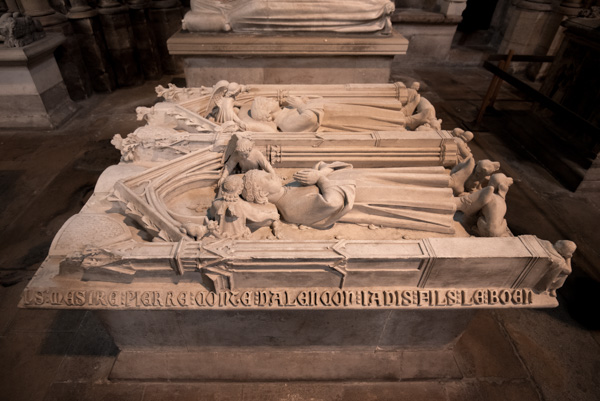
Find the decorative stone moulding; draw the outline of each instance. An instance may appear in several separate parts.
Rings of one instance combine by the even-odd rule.
[[[143,310],[408,309],[515,308],[557,306],[556,291],[568,276],[575,245],[569,241],[548,242],[529,235],[513,237],[505,224],[506,198],[512,179],[498,172],[500,165],[490,161],[475,162],[467,144],[474,134],[459,129],[445,131],[431,127],[439,123],[432,105],[418,94],[418,85],[331,85],[249,86],[221,82],[210,88],[156,88],[159,94],[169,100],[137,113],[149,123],[126,138],[117,135],[113,141],[123,154],[123,161],[103,172],[92,196],[81,211],[64,224],[52,243],[49,255],[23,294],[20,306],[30,308],[117,310]],[[369,107],[378,116],[395,116],[396,131],[363,131],[360,127],[374,115],[346,122],[357,131],[339,130],[329,122]],[[281,132],[281,126],[301,126],[305,131]],[[249,127],[265,128],[263,132],[248,131]]]

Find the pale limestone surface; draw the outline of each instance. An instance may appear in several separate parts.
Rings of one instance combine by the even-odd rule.
[[[342,107],[399,105],[398,115],[406,117],[403,108],[417,109],[423,98],[403,85],[288,86],[249,86],[217,84],[212,90],[170,90],[169,97],[178,101],[139,111],[157,135],[134,135],[146,149],[176,148],[185,154],[146,169],[144,163],[163,153],[138,154],[106,170],[86,206],[66,223],[54,239],[48,258],[22,297],[21,306],[33,308],[76,308],[110,310],[213,309],[223,310],[300,309],[447,309],[503,307],[547,307],[556,305],[555,289],[563,283],[574,247],[550,244],[533,236],[513,237],[502,222],[509,177],[496,174],[482,190],[491,193],[479,209],[460,209],[477,220],[479,233],[493,238],[471,238],[453,217],[456,205],[464,203],[478,191],[454,199],[451,186],[453,176],[439,157],[424,167],[392,167],[380,158],[372,158],[363,141],[365,135],[376,138],[372,148],[386,150],[383,139],[402,149],[412,149],[404,144],[435,137],[444,149],[454,145],[454,165],[461,153],[453,134],[420,130],[390,132],[385,136],[373,132],[289,133],[226,133],[226,142],[219,142],[219,133],[242,128],[232,120],[218,124],[198,113],[215,113],[224,100],[255,102],[258,95],[269,96],[284,104],[292,94],[314,99],[327,99]],[[258,142],[268,138],[279,146],[289,145],[297,153],[309,153],[308,159],[291,156],[282,169],[276,165],[277,157],[266,157]],[[356,146],[353,153],[344,148],[333,161],[302,170],[306,162],[322,159],[314,149],[336,147],[337,139]],[[204,137],[207,146],[193,151],[181,137],[180,125]],[[285,205],[281,204],[282,178],[292,190],[311,193],[291,197]],[[136,141],[116,137],[113,143],[128,155]],[[257,190],[250,182],[256,173],[266,178]],[[502,230],[491,230],[485,224],[498,217]],[[364,168],[352,167],[349,161],[365,159]],[[339,185],[328,181],[336,174],[341,174]],[[434,192],[445,199],[436,205]],[[238,167],[244,177],[233,179]],[[476,181],[483,186],[485,174]],[[441,211],[443,219],[432,218]]]
[[[318,2],[303,0],[296,1],[286,0],[269,1],[261,0],[236,0],[232,1],[214,0],[191,0],[191,11],[185,15],[182,28],[193,32],[212,31],[254,32],[325,32],[348,33],[366,33],[381,32],[388,33],[391,29],[390,15],[394,10],[394,2],[387,0],[352,0],[348,1],[330,0],[322,0]]]

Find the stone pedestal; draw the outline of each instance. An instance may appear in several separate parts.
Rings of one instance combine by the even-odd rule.
[[[411,63],[424,61],[443,60],[447,55],[451,47],[453,38],[458,24],[461,20],[460,15],[445,15],[441,13],[418,10],[398,10],[392,17],[395,29],[410,41],[407,56],[403,58],[403,62]]]
[[[402,62],[411,64],[439,62],[444,60],[450,50],[457,27],[462,19],[461,15],[466,7],[466,0],[439,0],[435,2],[419,2],[407,0],[396,0],[396,9],[391,18],[395,30],[404,36],[410,41],[407,56],[402,58]]]
[[[401,35],[395,32],[388,36],[364,35],[321,35],[299,36],[265,35],[255,36],[227,33],[207,34],[178,32],[169,39],[168,44],[170,54],[183,57],[185,74],[188,86],[212,85],[222,79],[232,81],[257,84],[302,83],[337,84],[349,82],[360,83],[385,83],[389,81],[391,65],[394,55],[405,54],[408,46],[408,41]]]
[[[76,111],[76,106],[71,100],[52,52],[66,40],[63,35],[49,33],[47,37],[22,48],[0,48],[0,128],[42,128],[49,129],[56,128]]]
[[[68,20],[65,16],[54,11],[49,5],[47,0],[34,0],[32,1],[22,2],[25,14],[30,16],[39,21],[47,32],[53,32],[61,34],[65,36],[65,41],[55,52],[56,61],[59,66],[62,75],[70,96],[74,100],[81,100],[89,97],[92,93],[92,87],[82,55],[80,50],[78,41]]]

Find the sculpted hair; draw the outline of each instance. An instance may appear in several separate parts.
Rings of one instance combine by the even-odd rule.
[[[245,173],[243,179],[244,183],[244,187],[242,191],[242,196],[246,201],[260,204],[264,204],[268,203],[268,193],[263,190],[260,186],[259,179],[264,176],[268,174],[268,173],[261,170],[253,169]]]
[[[239,139],[236,145],[236,150],[242,152],[249,152],[253,150],[254,144],[251,140],[244,138],[240,138],[242,139]]]
[[[235,202],[239,197],[242,192],[244,183],[243,184],[243,179],[241,175],[237,174],[233,175],[227,177],[224,181],[222,185],[222,195],[225,200],[231,202]]]
[[[270,114],[272,110],[275,106],[276,100],[264,97],[258,96],[254,100],[251,106],[250,114],[253,119],[259,121],[268,121],[270,118]]]

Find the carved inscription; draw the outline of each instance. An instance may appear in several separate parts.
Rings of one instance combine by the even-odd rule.
[[[195,309],[218,308],[357,308],[417,308],[526,306],[534,303],[534,293],[529,289],[460,289],[354,290],[252,290],[212,292],[206,291],[183,291],[77,290],[62,291],[26,289],[22,299],[24,307],[86,308],[103,309],[177,309],[182,308]]]

